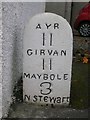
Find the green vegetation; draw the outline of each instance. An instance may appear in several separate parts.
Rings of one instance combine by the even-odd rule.
[[[88,69],[90,65],[90,64],[84,64],[80,62],[73,62],[72,73],[72,78],[71,93],[71,104],[70,102],[71,106],[71,107],[75,108],[80,109],[88,108],[88,77],[89,79],[88,74]]]

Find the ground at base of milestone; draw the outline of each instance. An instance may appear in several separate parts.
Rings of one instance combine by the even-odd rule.
[[[48,106],[44,106],[36,105],[25,103],[18,103],[20,104],[15,104],[13,107],[12,111],[10,111],[10,116],[7,118],[88,118],[88,110],[86,109],[82,110],[78,110],[66,107],[55,106],[51,107],[50,105]]]
[[[22,102],[23,103],[18,103],[18,102],[12,105],[10,109],[8,118],[48,118],[46,119],[51,118],[88,118],[88,90],[87,86],[88,88],[87,82],[88,84],[87,76],[88,78],[88,72],[86,71],[88,71],[87,67],[88,69],[88,64],[78,63],[74,63],[73,66],[73,74],[72,81],[71,98],[71,105],[66,107],[64,106],[55,106],[47,105],[49,106],[43,105],[44,106],[39,105],[26,103]],[[81,76],[79,75],[80,73],[81,75]]]

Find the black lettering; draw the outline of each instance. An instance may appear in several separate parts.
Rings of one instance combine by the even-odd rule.
[[[61,97],[57,97],[56,103],[57,101],[57,103],[61,103]]]
[[[39,23],[36,27],[36,29],[41,29],[41,25]]]
[[[52,24],[47,24],[46,22],[46,24],[47,30],[51,25]]]
[[[53,51],[54,50],[48,50],[49,55],[51,55]]]
[[[40,80],[41,74],[39,75],[38,73],[37,75]]]
[[[53,56],[56,55],[58,56],[58,53],[56,49],[53,54]]]
[[[37,97],[38,96],[34,95],[33,100],[33,102],[37,102]]]
[[[48,74],[43,74],[43,79],[46,80],[48,79]]]
[[[42,99],[41,98],[44,96],[38,96],[40,99],[41,102]]]
[[[29,78],[30,78],[30,74],[26,73],[25,72],[23,77],[26,78],[24,77]]]
[[[50,33],[50,46],[52,46],[52,33]]]
[[[67,78],[68,74],[64,74],[64,80],[68,80],[68,76]]]
[[[30,101],[30,95],[28,96],[29,95],[24,95],[24,100],[26,101]]]
[[[52,97],[48,97],[50,98],[50,102],[54,102],[55,104],[56,98]]]
[[[50,57],[50,70],[52,70],[52,59]]]
[[[43,46],[45,46],[45,33],[43,33]]]
[[[62,103],[66,101],[64,100],[67,100],[67,97],[62,97]]]
[[[57,75],[57,79],[60,80],[61,80],[61,76],[60,78],[58,74]]]
[[[45,50],[41,49],[40,51],[40,55],[45,55]]]
[[[55,79],[55,75],[53,74],[50,75],[50,80],[54,80]]]
[[[51,83],[49,82],[44,82],[40,84],[40,87],[44,88],[44,90],[41,89],[40,92],[41,94],[46,95],[50,94],[52,91],[51,87]],[[46,86],[46,90],[45,88]],[[46,91],[47,89],[47,93]]]
[[[61,57],[64,53],[64,56],[66,56],[66,50],[64,51],[65,50],[61,50]]]
[[[37,49],[36,51],[35,49],[35,55],[39,54],[38,53]]]
[[[45,96],[44,98],[44,102],[48,102],[48,96]]]
[[[43,58],[43,66],[42,64],[43,70],[45,69],[44,66],[45,60]]]
[[[34,73],[31,77],[31,79],[36,79],[36,77]]]
[[[57,29],[55,28],[59,29],[59,24],[58,23],[54,23],[54,29]]]
[[[33,54],[32,49],[28,49],[27,52],[28,55],[31,56]]]

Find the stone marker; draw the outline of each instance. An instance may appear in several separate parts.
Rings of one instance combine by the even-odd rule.
[[[35,16],[30,20],[26,27],[24,36],[23,47],[23,55],[24,59],[23,60],[23,99],[28,102],[42,104],[53,104],[64,105],[68,105],[70,100],[70,94],[71,78],[72,58],[73,39],[72,35],[72,31],[70,26],[66,20],[60,16],[52,13],[44,13]]]

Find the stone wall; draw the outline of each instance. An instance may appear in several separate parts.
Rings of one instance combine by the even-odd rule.
[[[22,45],[23,43],[23,35],[25,26],[30,18],[35,15],[35,14],[44,12],[45,11],[45,7],[44,3],[30,3],[32,2],[26,3],[27,2],[22,3],[16,2],[18,3],[10,2],[5,2],[7,3],[2,3],[2,14],[3,34],[3,43],[2,47],[3,57],[3,67],[2,71],[3,89],[2,91],[3,95],[2,99],[3,101],[3,116],[6,118],[9,107],[12,102],[12,98],[13,90],[15,83],[21,78],[23,70],[23,55],[22,57],[23,49]]]
[[[70,23],[71,13],[71,2],[46,2],[46,6],[45,10],[46,12],[50,12],[55,13],[63,17]]]
[[[1,8],[2,4],[0,2],[0,119],[2,115],[2,13]]]

